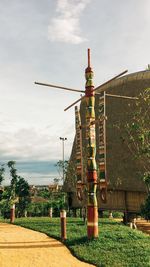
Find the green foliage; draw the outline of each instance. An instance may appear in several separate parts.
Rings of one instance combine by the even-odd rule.
[[[147,187],[149,192],[150,192],[150,171],[146,172],[145,172],[143,177],[143,181],[144,181]]]
[[[4,179],[4,175],[5,171],[4,164],[1,164],[0,169],[0,186],[1,184]]]
[[[10,170],[11,179],[10,184],[10,186],[6,187],[5,188],[5,189],[1,195],[1,200],[0,204],[1,212],[4,217],[9,217],[6,215],[10,213],[10,208],[12,204],[17,203],[16,206],[16,215],[19,216],[23,216],[27,207],[30,202],[29,190],[29,186],[27,182],[25,179],[17,175],[17,170],[15,167],[15,161],[9,161],[7,164]],[[1,176],[3,179],[4,172],[5,170],[3,166],[0,169],[0,182],[1,180]]]
[[[43,198],[43,202],[42,200],[39,202],[32,202],[29,204],[28,204],[26,209],[28,216],[32,217],[39,216],[49,216],[49,209],[52,208],[53,210],[53,217],[58,217],[60,214],[60,210],[66,208],[65,201],[65,194],[61,192],[54,193],[50,192],[48,194],[47,190],[43,189],[45,190],[40,190],[37,196],[39,196]],[[46,196],[45,194],[46,192]],[[18,204],[17,205],[18,207]]]
[[[15,161],[9,161],[7,164],[7,165],[10,169],[11,181],[10,185],[11,183],[10,187],[11,191],[10,189],[10,201],[12,201],[12,204],[15,200],[16,196],[16,186],[18,179],[17,173],[17,169],[15,167]]]
[[[150,194],[149,194],[145,202],[141,207],[141,214],[146,220],[150,220]]]
[[[73,160],[69,160],[68,164],[67,169],[66,175],[64,183],[64,188],[67,188],[69,186],[71,188],[75,188],[76,186],[77,181],[76,168],[76,164],[75,162],[77,161]]]
[[[53,214],[55,217],[59,216],[61,208],[62,209],[63,209],[67,208],[66,203],[66,194],[62,192],[55,192],[57,193],[52,193],[50,199],[50,204],[53,209]]]
[[[10,200],[9,202],[10,194],[10,187],[5,187],[5,188],[2,194],[2,198],[0,202],[0,207],[1,215],[5,218],[10,218]]]
[[[66,176],[68,165],[68,161],[64,161],[64,162],[61,160],[59,160],[55,165],[57,168],[58,173],[61,180],[63,179],[63,170],[64,172],[64,176]]]
[[[124,213],[122,212],[114,211],[112,212],[113,218],[123,218]],[[103,211],[103,218],[109,218],[109,211]]]
[[[6,199],[2,199],[2,201],[0,201],[0,209],[1,215],[3,216],[4,220],[5,218],[8,219],[10,218],[10,202]]]
[[[144,160],[145,162],[144,166],[148,168],[148,162],[150,158],[150,122],[149,118],[150,110],[150,88],[148,88],[139,95],[139,99],[137,101],[135,105],[135,110],[132,115],[132,118],[131,122],[126,126],[128,126],[128,130],[130,142],[130,145],[136,153],[138,157],[142,162],[142,164]]]
[[[16,209],[17,215],[21,217],[25,215],[25,212],[28,206],[31,201],[30,197],[30,193],[29,189],[30,189],[28,182],[23,178],[19,176],[18,175],[18,180],[16,184],[15,192],[18,198],[18,203],[16,205]]]
[[[146,88],[138,97],[138,100],[136,101],[134,106],[132,106],[132,110],[133,110],[130,115],[130,121],[127,122],[126,125],[121,125],[121,127],[119,127],[124,129],[124,132],[122,138],[125,143],[128,147],[130,151],[132,156],[135,158],[139,165],[139,168],[143,169],[141,176],[147,187],[148,191],[150,190],[150,179],[144,178],[149,176],[150,170],[150,163],[149,165],[150,159],[150,111],[150,88]]]
[[[32,217],[39,216],[39,217],[42,216],[48,216],[49,212],[49,209],[51,206],[49,202],[39,202],[35,203],[30,203],[27,208],[27,210],[26,208],[28,216]]]
[[[123,225],[119,222],[113,220],[105,219],[100,219],[99,226],[99,238],[95,240],[88,240],[86,236],[87,226],[83,223],[81,219],[77,218],[67,218],[67,240],[65,243],[75,256],[84,261],[88,262],[97,266],[98,267],[133,267],[145,267],[149,266],[150,262],[150,237],[137,230],[133,230]],[[21,219],[17,219],[15,223],[22,226],[42,232],[57,239],[60,239],[60,218],[54,218],[50,220],[49,218],[23,218]]]
[[[18,180],[16,184],[16,191],[15,189],[17,196],[22,197],[29,196],[29,190],[30,188],[28,182],[23,178],[19,176],[18,175]]]
[[[39,196],[45,199],[50,199],[52,196],[52,192],[50,192],[47,188],[43,188],[45,189],[39,190],[38,189],[37,196]]]

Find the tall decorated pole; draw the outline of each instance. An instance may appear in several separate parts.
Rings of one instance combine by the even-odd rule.
[[[88,193],[87,214],[87,231],[88,237],[89,239],[98,237],[98,210],[96,193],[97,187],[97,169],[95,157],[96,153],[96,146],[95,125],[95,97],[93,81],[93,73],[92,69],[90,65],[90,49],[88,49],[88,66],[85,71],[86,84],[85,86],[86,108],[86,125],[87,157],[87,187]]]
[[[77,131],[76,133],[78,136],[77,140],[78,144],[76,144],[77,150],[76,156],[77,160],[77,193],[79,200],[83,200],[82,194],[82,189],[85,185],[87,188],[88,195],[87,212],[87,233],[89,239],[98,237],[98,210],[96,193],[97,189],[97,185],[99,185],[101,191],[102,199],[106,203],[106,189],[107,185],[106,174],[106,165],[105,140],[99,140],[102,145],[100,148],[100,156],[102,159],[101,163],[103,164],[99,163],[101,172],[100,177],[100,183],[98,183],[97,178],[97,169],[95,157],[96,153],[96,145],[95,122],[95,93],[101,93],[108,89],[103,87],[105,86],[117,78],[118,78],[127,72],[127,69],[94,89],[93,80],[93,73],[92,69],[90,65],[90,49],[88,49],[88,66],[85,71],[85,76],[86,80],[85,91],[81,90],[77,90],[72,88],[39,82],[35,82],[35,84],[56,88],[63,90],[71,91],[80,93],[84,93],[86,94],[63,110],[65,111],[84,99],[86,99],[86,136],[87,146],[86,144],[87,151],[86,156],[87,154],[87,178],[85,183],[83,176],[82,145],[82,133],[80,128],[80,136],[79,133],[79,125],[78,125],[80,118],[76,123]],[[109,96],[126,98],[135,99],[130,97],[110,95]],[[101,127],[101,134],[105,135],[104,131],[105,127]],[[76,119],[79,114],[76,107]],[[79,138],[80,140],[80,146],[79,143]],[[78,150],[81,148],[81,151]]]

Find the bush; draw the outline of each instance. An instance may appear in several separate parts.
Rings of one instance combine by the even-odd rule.
[[[4,199],[0,201],[0,206],[1,216],[5,219],[9,219],[10,217],[10,204],[7,199]]]
[[[149,194],[145,202],[146,203],[142,205],[141,208],[141,214],[146,220],[150,220],[150,194]]]

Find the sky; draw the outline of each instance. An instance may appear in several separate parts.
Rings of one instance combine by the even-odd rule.
[[[99,85],[127,68],[129,73],[144,70],[150,62],[149,60],[150,26],[150,15],[149,17],[150,4],[150,0],[128,0],[124,1],[116,0],[29,0],[24,1],[20,0],[0,0],[0,103],[0,162],[6,162],[9,160],[15,160],[19,164],[25,164],[20,173],[24,174],[25,178],[32,177],[36,183],[39,183],[43,174],[43,183],[49,182],[49,177],[53,176],[57,176],[57,170],[52,167],[54,163],[62,158],[62,142],[58,137],[66,137],[65,146],[65,158],[68,159],[70,155],[75,132],[74,120],[74,108],[64,112],[64,108],[76,100],[80,97],[80,93],[64,91],[40,86],[34,84],[35,81],[50,83],[62,86],[84,90],[85,84],[84,72],[87,65],[87,48],[91,48],[91,60],[95,76],[94,78],[95,86]],[[43,168],[45,162],[51,162],[49,169]],[[35,166],[31,169],[28,165],[29,162],[33,162]]]

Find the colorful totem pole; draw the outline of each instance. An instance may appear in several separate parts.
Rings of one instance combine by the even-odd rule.
[[[97,199],[96,195],[97,185],[97,169],[95,157],[96,153],[96,147],[95,126],[95,97],[93,81],[93,73],[92,69],[90,65],[90,51],[88,48],[88,66],[85,71],[86,84],[85,86],[86,108],[86,129],[87,151],[87,189],[88,193],[87,214],[87,226],[88,238],[97,238],[98,236],[98,214]]]
[[[93,80],[93,73],[92,69],[90,65],[90,49],[88,49],[88,66],[85,71],[85,76],[86,80],[85,91],[81,90],[78,90],[61,86],[43,83],[39,82],[35,82],[35,84],[57,88],[63,90],[71,91],[80,93],[84,93],[86,94],[63,110],[66,111],[73,106],[84,99],[86,99],[86,134],[87,168],[87,178],[84,182],[81,172],[83,167],[82,156],[82,141],[81,130],[79,126],[80,122],[80,117],[78,109],[76,107],[76,144],[77,152],[76,156],[77,170],[77,193],[82,191],[82,189],[85,185],[87,190],[88,195],[87,208],[87,233],[89,239],[98,237],[98,210],[96,193],[98,184],[100,189],[103,194],[102,200],[106,202],[106,189],[107,185],[106,178],[106,167],[105,160],[106,162],[105,153],[105,143],[103,137],[105,128],[104,123],[101,127],[101,145],[99,149],[101,159],[99,164],[100,170],[100,182],[97,181],[97,167],[95,157],[96,153],[95,120],[95,95],[96,91],[105,95],[104,91],[105,91],[104,87],[109,83],[118,78],[127,72],[127,70],[117,75],[111,79],[94,89]],[[78,197],[82,201],[82,196],[80,193]],[[102,119],[105,120],[105,118]]]

